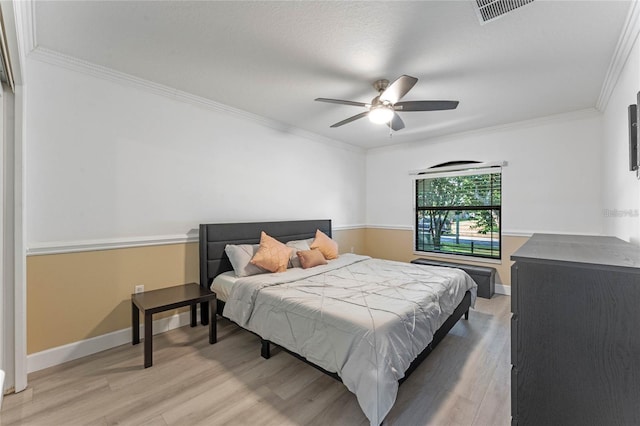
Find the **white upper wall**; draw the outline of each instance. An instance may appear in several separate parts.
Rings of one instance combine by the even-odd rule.
[[[27,95],[27,228],[28,247],[51,243],[186,234],[200,223],[330,218],[335,226],[364,224],[365,155],[362,151],[319,142],[274,129],[239,115],[198,107],[131,86],[120,84],[29,58],[27,65],[29,88]]]
[[[601,165],[600,155],[601,117],[594,111],[583,111],[534,121],[518,123],[503,127],[462,134],[422,143],[370,150],[367,154],[367,224],[375,226],[408,227],[413,224],[413,183],[408,171],[425,168],[444,162],[459,160],[493,161],[506,160],[509,166],[503,168],[503,214],[502,221],[503,231],[509,233],[530,233],[535,232],[597,234],[602,233],[602,214],[600,195]]]
[[[636,39],[629,56],[611,96],[603,115],[603,141],[602,145],[603,179],[603,196],[602,201],[604,210],[608,213],[604,218],[604,230],[607,235],[612,235],[640,245],[640,182],[636,177],[635,172],[629,171],[629,143],[628,106],[637,102],[637,94],[640,89],[640,42]]]
[[[604,217],[604,209],[626,211],[640,208],[639,183],[627,169],[628,157],[627,108],[640,87],[640,52],[637,42],[603,116],[594,112],[584,111],[427,141],[362,152],[313,140],[275,129],[239,115],[194,106],[129,85],[120,84],[29,58],[28,63],[27,221],[28,247],[65,242],[186,234],[202,222],[331,218],[336,226],[359,225],[410,227],[413,221],[412,181],[407,172],[451,160],[508,161],[503,180],[503,231],[515,233],[539,232],[612,234],[631,241],[640,237],[638,217]]]

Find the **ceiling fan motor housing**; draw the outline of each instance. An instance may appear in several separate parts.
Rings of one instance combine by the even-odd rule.
[[[385,79],[382,79],[378,80],[373,83],[373,87],[380,93],[384,91],[388,86],[389,84],[389,80]]]

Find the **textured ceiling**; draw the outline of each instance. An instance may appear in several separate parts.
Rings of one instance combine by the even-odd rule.
[[[36,45],[206,98],[330,138],[366,148],[428,139],[436,136],[594,107],[632,1],[536,1],[483,26],[479,23],[472,1],[365,2],[127,1],[37,1],[35,13]],[[377,94],[370,84],[383,77],[392,80],[404,73],[419,78],[415,87],[403,100],[448,99],[461,101],[458,109],[450,111],[400,113],[407,127],[389,136],[389,129],[362,119],[334,130],[328,126],[364,110],[357,107],[313,102],[317,96],[368,102]]]

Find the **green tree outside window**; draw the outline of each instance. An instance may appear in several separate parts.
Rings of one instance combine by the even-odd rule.
[[[416,217],[415,238],[417,251],[448,253],[494,258],[500,258],[501,188],[501,172],[466,175],[454,175],[420,179],[416,179]]]

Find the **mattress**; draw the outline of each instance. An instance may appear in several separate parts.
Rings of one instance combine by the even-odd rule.
[[[255,275],[236,279],[229,293],[223,314],[243,327],[302,356],[328,371],[337,373],[349,390],[355,394],[364,413],[372,424],[379,425],[394,404],[398,388],[398,383],[411,363],[433,339],[433,334],[453,312],[468,290],[472,295],[472,306],[475,301],[477,285],[464,271],[452,268],[430,267],[345,254],[325,265],[307,269],[293,268],[284,273]]]
[[[215,277],[211,285],[210,289],[216,293],[216,298],[222,301],[226,302],[233,286],[239,278],[235,276],[234,271],[227,271]]]

